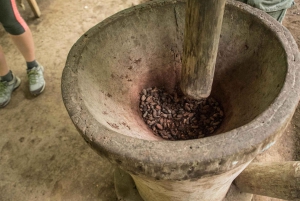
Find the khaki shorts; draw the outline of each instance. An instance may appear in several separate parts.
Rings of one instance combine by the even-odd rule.
[[[286,13],[287,9],[283,9],[283,10],[271,12],[266,12],[278,21],[278,22],[282,23],[283,20]]]
[[[245,3],[259,9],[264,11],[270,15],[277,20],[277,21],[282,22],[286,13],[287,9],[293,6],[294,4],[294,0],[236,0]]]

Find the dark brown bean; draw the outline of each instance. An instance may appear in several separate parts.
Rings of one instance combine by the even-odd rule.
[[[218,103],[212,98],[197,100],[193,100],[186,97],[183,97],[175,92],[172,94],[168,94],[157,88],[151,88],[143,89],[140,95],[140,103],[139,108],[146,124],[151,128],[155,135],[159,136],[167,140],[182,140],[200,138],[205,137],[205,134],[213,133],[220,125],[223,120],[224,113],[219,103]]]
[[[159,130],[163,130],[163,126],[160,124],[156,124],[156,126]]]

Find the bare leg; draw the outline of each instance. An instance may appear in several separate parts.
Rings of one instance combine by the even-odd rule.
[[[25,32],[19,35],[10,35],[14,43],[17,47],[25,59],[27,63],[35,60],[35,51],[33,39],[32,34],[29,28],[25,30]]]
[[[14,43],[21,53],[25,59],[27,64],[27,73],[29,81],[29,86],[30,92],[34,95],[38,95],[43,92],[43,91],[45,87],[45,81],[43,75],[44,69],[45,68],[35,61],[35,51],[33,39],[32,34],[29,28],[27,28],[24,33],[23,33],[19,35],[10,35]],[[32,67],[28,66],[31,65]]]
[[[8,68],[4,54],[1,45],[0,48],[0,76],[4,76],[5,75],[9,72],[9,68]]]
[[[17,88],[20,86],[21,81],[18,77],[13,75],[11,71],[9,71],[4,54],[1,45],[0,47],[0,79],[0,108],[2,108],[6,106],[10,101],[12,92]]]

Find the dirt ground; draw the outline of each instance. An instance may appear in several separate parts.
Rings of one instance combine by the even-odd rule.
[[[45,66],[45,77],[47,84],[45,92],[40,96],[33,98],[28,91],[25,69],[25,62],[1,26],[0,29],[0,44],[4,50],[8,64],[11,68],[23,81],[19,89],[14,92],[10,104],[0,112],[0,201],[34,201],[49,200],[58,201],[62,200],[79,201],[112,201],[116,200],[113,181],[113,173],[114,167],[104,159],[100,157],[87,146],[73,125],[63,105],[60,88],[61,80],[61,75],[69,50],[76,41],[82,35],[90,28],[104,19],[119,11],[147,0],[79,0],[75,1],[67,0],[36,0],[42,13],[41,18],[35,18],[25,1],[26,11],[20,11],[32,31],[35,42],[37,59]],[[300,160],[300,105],[297,110],[290,124],[280,140],[266,152],[255,159],[257,161],[283,161]],[[289,9],[283,24],[292,34],[300,48],[300,0],[295,0],[296,4],[293,8]],[[279,199],[268,198],[261,196],[254,196],[252,201],[278,201]]]

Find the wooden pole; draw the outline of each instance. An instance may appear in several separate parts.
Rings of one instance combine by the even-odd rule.
[[[35,17],[39,18],[41,14],[39,7],[36,2],[36,0],[27,0],[27,1],[33,12],[35,16]]]
[[[300,199],[300,162],[292,161],[286,162],[280,162],[258,163],[251,163],[234,181],[237,187],[242,191],[248,193],[260,195],[282,199],[287,200],[296,200]]]
[[[210,95],[213,79],[218,47],[222,24],[226,0],[187,0],[185,24],[183,55],[183,63],[181,75],[181,82],[180,84],[182,92],[187,96],[196,99],[206,98]]]

